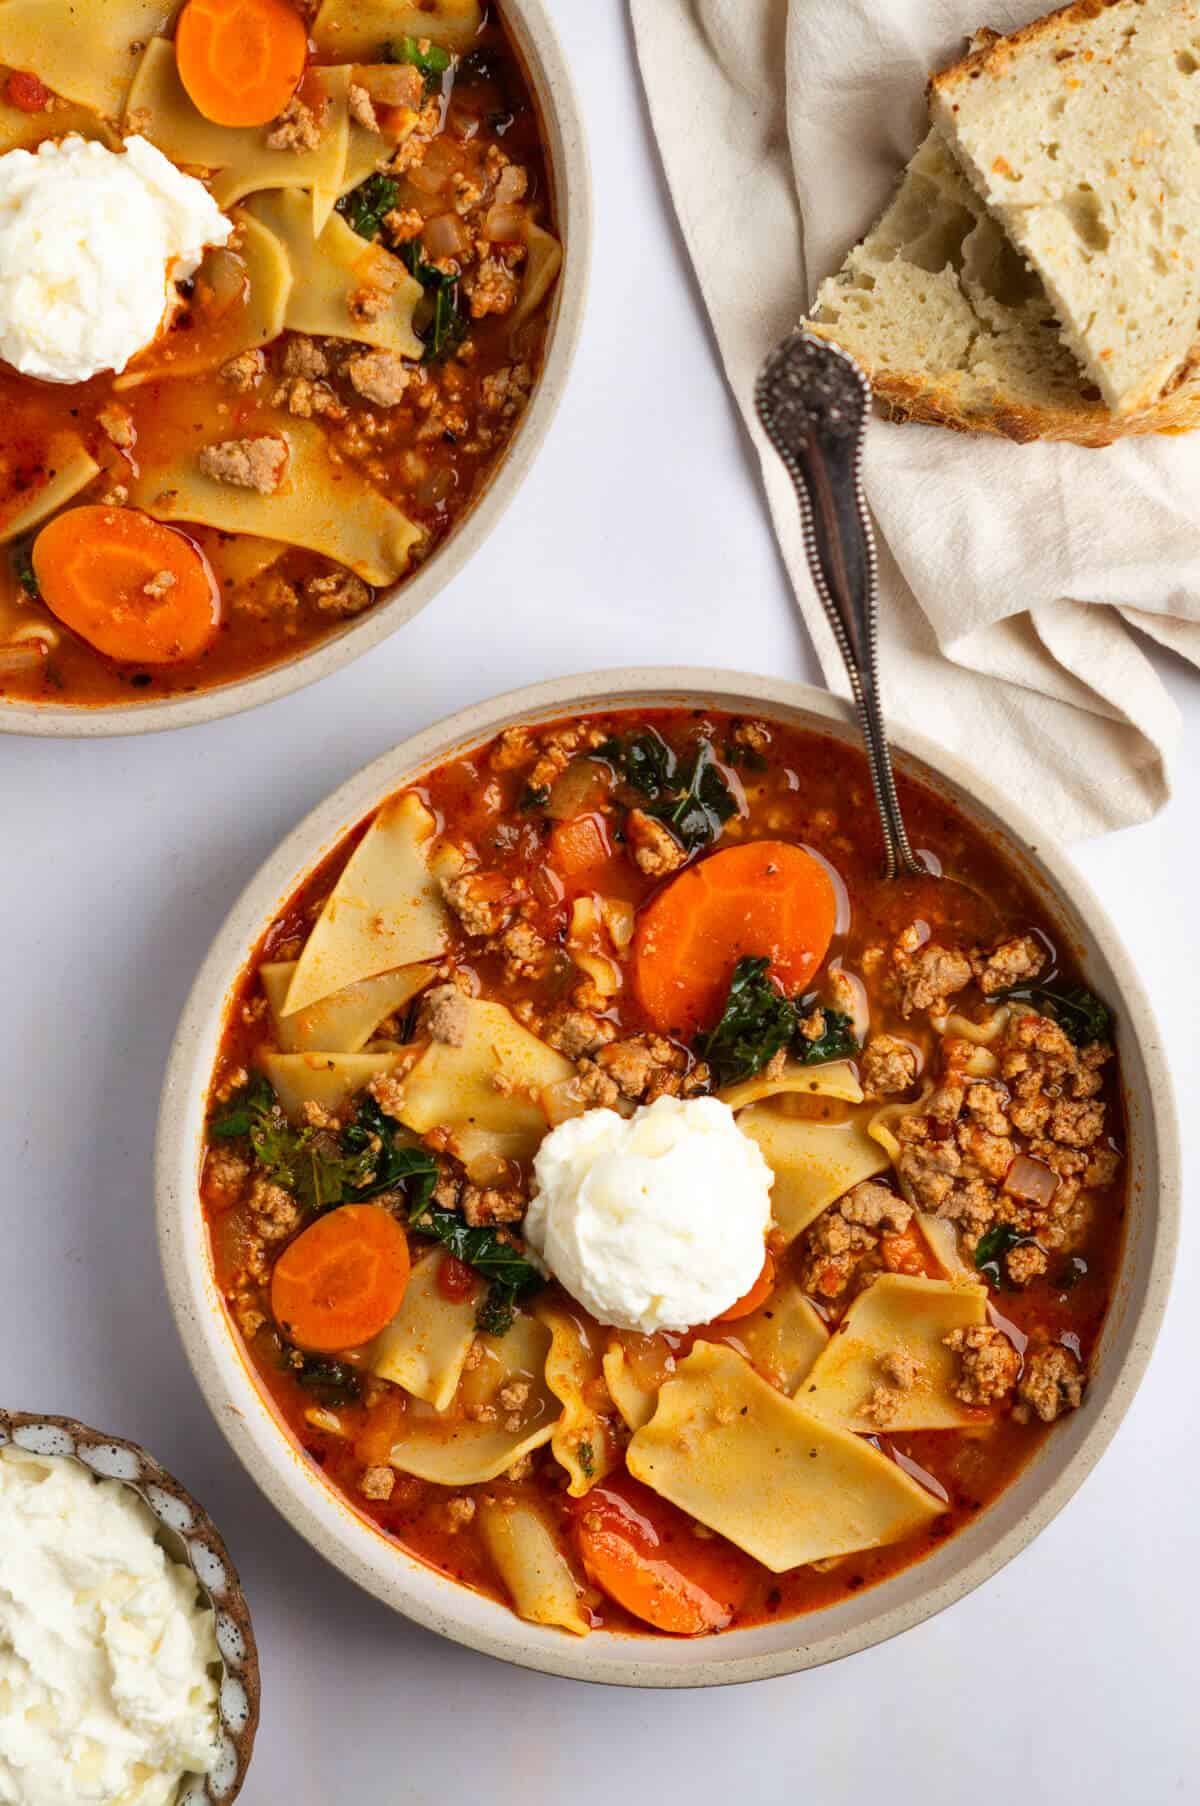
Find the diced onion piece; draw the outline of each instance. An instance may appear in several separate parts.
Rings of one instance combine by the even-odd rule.
[[[1003,1191],[1044,1208],[1052,1201],[1059,1184],[1058,1177],[1051,1168],[1040,1161],[1019,1153],[1012,1163],[1004,1180]]]
[[[493,242],[516,243],[523,242],[525,235],[526,216],[523,207],[511,204],[495,203],[489,209],[484,221],[486,237]]]
[[[567,820],[597,809],[605,800],[611,787],[611,776],[607,767],[592,759],[576,759],[569,763],[554,781],[544,809],[545,814],[555,820]]]
[[[197,276],[197,288],[209,305],[214,315],[223,315],[233,307],[244,302],[248,294],[247,268],[243,259],[225,247],[212,249],[207,255]]]
[[[431,144],[420,166],[425,172],[439,176],[444,184],[464,167],[464,155],[461,147],[439,136]]]
[[[428,196],[441,195],[449,188],[449,174],[439,168],[429,168],[424,164],[415,166],[406,173],[409,185],[421,195]]]
[[[470,234],[461,218],[452,211],[439,215],[426,223],[422,236],[422,242],[426,257],[431,261],[459,258],[469,250],[471,243]]]
[[[49,648],[44,641],[31,639],[17,644],[0,645],[0,678],[28,675],[41,669]]]
[[[420,71],[412,64],[373,64],[356,66],[351,77],[355,84],[365,89],[377,106],[402,107],[418,111],[423,103],[424,81]]]

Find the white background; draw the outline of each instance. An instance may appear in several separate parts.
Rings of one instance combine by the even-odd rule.
[[[1170,1317],[1147,1379],[1114,1445],[1076,1499],[1029,1551],[975,1595],[897,1641],[826,1670],[722,1692],[667,1695],[600,1689],[507,1669],[408,1626],[326,1567],[270,1509],[228,1451],[191,1380],[167,1312],[153,1241],[150,1149],[164,1057],[192,975],[236,893],[296,818],[367,760],[437,716],[520,682],[621,663],[713,663],[801,678],[817,674],[773,547],[756,475],[711,351],[644,120],[625,20],[616,0],[557,8],[584,102],[594,155],[598,222],[592,309],[567,399],[530,481],[483,553],[422,617],[357,665],[295,697],[231,721],[138,742],[0,741],[4,770],[0,924],[7,1031],[0,1035],[0,1247],[0,1401],[14,1408],[64,1412],[144,1442],[208,1504],[227,1535],[251,1599],[265,1669],[264,1716],[246,1806],[328,1806],[333,1800],[507,1806],[568,1798],[576,1806],[810,1802],[854,1806],[886,1793],[897,1806],[1053,1806],[1076,1801],[1152,1806],[1196,1798],[1198,1535],[1197,1232],[1187,1227]],[[1078,850],[1142,970],[1172,1052],[1193,1178],[1195,1159],[1200,684],[1179,665],[1160,663],[1191,727],[1173,805],[1153,823]]]

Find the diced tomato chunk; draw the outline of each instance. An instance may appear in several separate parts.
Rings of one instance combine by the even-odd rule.
[[[34,73],[23,71],[14,71],[8,76],[5,88],[5,95],[9,104],[27,113],[44,112],[50,99],[50,91]]]
[[[476,1278],[472,1269],[454,1255],[445,1255],[437,1276],[438,1288],[446,1299],[452,1302],[460,1301],[470,1296],[476,1285]]]

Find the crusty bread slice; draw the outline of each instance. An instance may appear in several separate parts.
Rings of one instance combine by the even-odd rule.
[[[1153,406],[1187,366],[1200,330],[1200,0],[1080,0],[1006,37],[996,37],[930,80],[930,115],[995,218],[1042,278],[1068,345],[1112,412],[1124,416]]]
[[[1114,418],[1061,339],[1053,309],[1038,278],[1025,266],[975,193],[939,135],[931,132],[916,152],[889,207],[869,236],[852,250],[841,270],[821,285],[808,323],[812,330],[846,348],[865,369],[883,406],[892,416],[1027,441],[1042,438],[1101,447],[1124,435],[1187,430],[1200,423],[1200,377],[1189,377],[1154,409],[1130,419]]]

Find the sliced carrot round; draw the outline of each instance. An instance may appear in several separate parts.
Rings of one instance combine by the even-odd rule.
[[[680,1635],[694,1635],[726,1628],[745,1599],[748,1579],[744,1560],[724,1541],[698,1536],[690,1520],[679,1510],[624,1473],[592,1488],[577,1506],[577,1533],[581,1559],[590,1579],[622,1607],[657,1630]]]
[[[689,1039],[714,1025],[720,1015],[735,965],[744,956],[768,957],[773,974],[790,994],[803,990],[824,959],[836,922],[838,896],[826,867],[804,849],[779,841],[756,841],[721,850],[682,872],[641,911],[634,940],[633,975],[638,999],[657,1030]]]
[[[308,50],[306,26],[290,0],[189,0],[180,17],[176,33],[176,57],[180,80],[193,103],[209,121],[232,128],[264,125],[284,111],[296,91],[304,71]]]
[[[189,537],[135,509],[90,505],[73,508],[51,520],[38,535],[31,558],[46,606],[66,625],[101,652],[114,659],[142,664],[170,663],[198,656],[212,640],[220,621],[219,588],[208,561]]]
[[[360,1347],[384,1329],[398,1311],[407,1286],[410,1267],[407,1239],[402,1228],[386,1210],[375,1204],[349,1204],[320,1217],[286,1248],[274,1268],[271,1287],[272,1312],[285,1335],[298,1346],[315,1352],[332,1353]]]
[[[769,1251],[765,1254],[763,1266],[758,1277],[748,1291],[714,1320],[719,1323],[735,1321],[751,1314],[766,1302],[774,1288],[776,1277],[776,1263]]]

